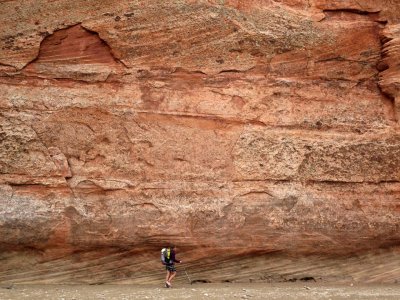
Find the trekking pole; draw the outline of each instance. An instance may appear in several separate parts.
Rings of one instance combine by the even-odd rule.
[[[191,285],[192,283],[192,282],[187,272],[185,267],[183,268],[186,275],[190,283]]]

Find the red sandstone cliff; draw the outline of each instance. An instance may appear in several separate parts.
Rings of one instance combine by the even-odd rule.
[[[336,280],[351,279],[362,281],[393,282],[399,278],[400,210],[400,87],[400,3],[392,0],[359,1],[287,0],[74,1],[13,0],[0,2],[0,247],[1,251],[0,282],[149,282],[163,277],[158,260],[159,249],[167,242],[176,242],[195,279],[217,280],[292,280],[308,277]]]

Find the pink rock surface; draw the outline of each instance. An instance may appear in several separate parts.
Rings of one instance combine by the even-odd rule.
[[[284,281],[312,277],[325,280],[353,280],[365,282],[395,282],[399,277],[400,211],[399,50],[399,4],[395,1],[251,0],[213,1],[14,1],[0,1],[0,245],[1,253],[0,282],[47,283],[155,282],[163,277],[159,263],[159,250],[169,242],[178,244],[183,258],[196,277],[209,281]]]

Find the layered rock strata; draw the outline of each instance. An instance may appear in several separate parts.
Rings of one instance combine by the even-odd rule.
[[[194,279],[201,281],[217,281],[354,280],[362,282],[394,282],[399,279],[400,209],[399,53],[400,29],[400,5],[395,1],[252,0],[210,1],[24,1],[0,1],[0,244],[1,254],[0,281],[22,283],[105,283],[148,283],[163,280],[158,251],[168,242],[176,243]]]

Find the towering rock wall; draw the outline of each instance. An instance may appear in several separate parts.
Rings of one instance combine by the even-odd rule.
[[[399,82],[400,4],[393,0],[366,1],[280,0],[73,1],[13,0],[0,2],[0,250],[0,282],[90,282],[148,283],[162,278],[159,262],[159,249],[170,241],[179,245],[181,254],[194,278],[215,281],[252,280],[294,280],[313,277],[317,279],[393,282],[399,278],[400,210],[400,179]]]

